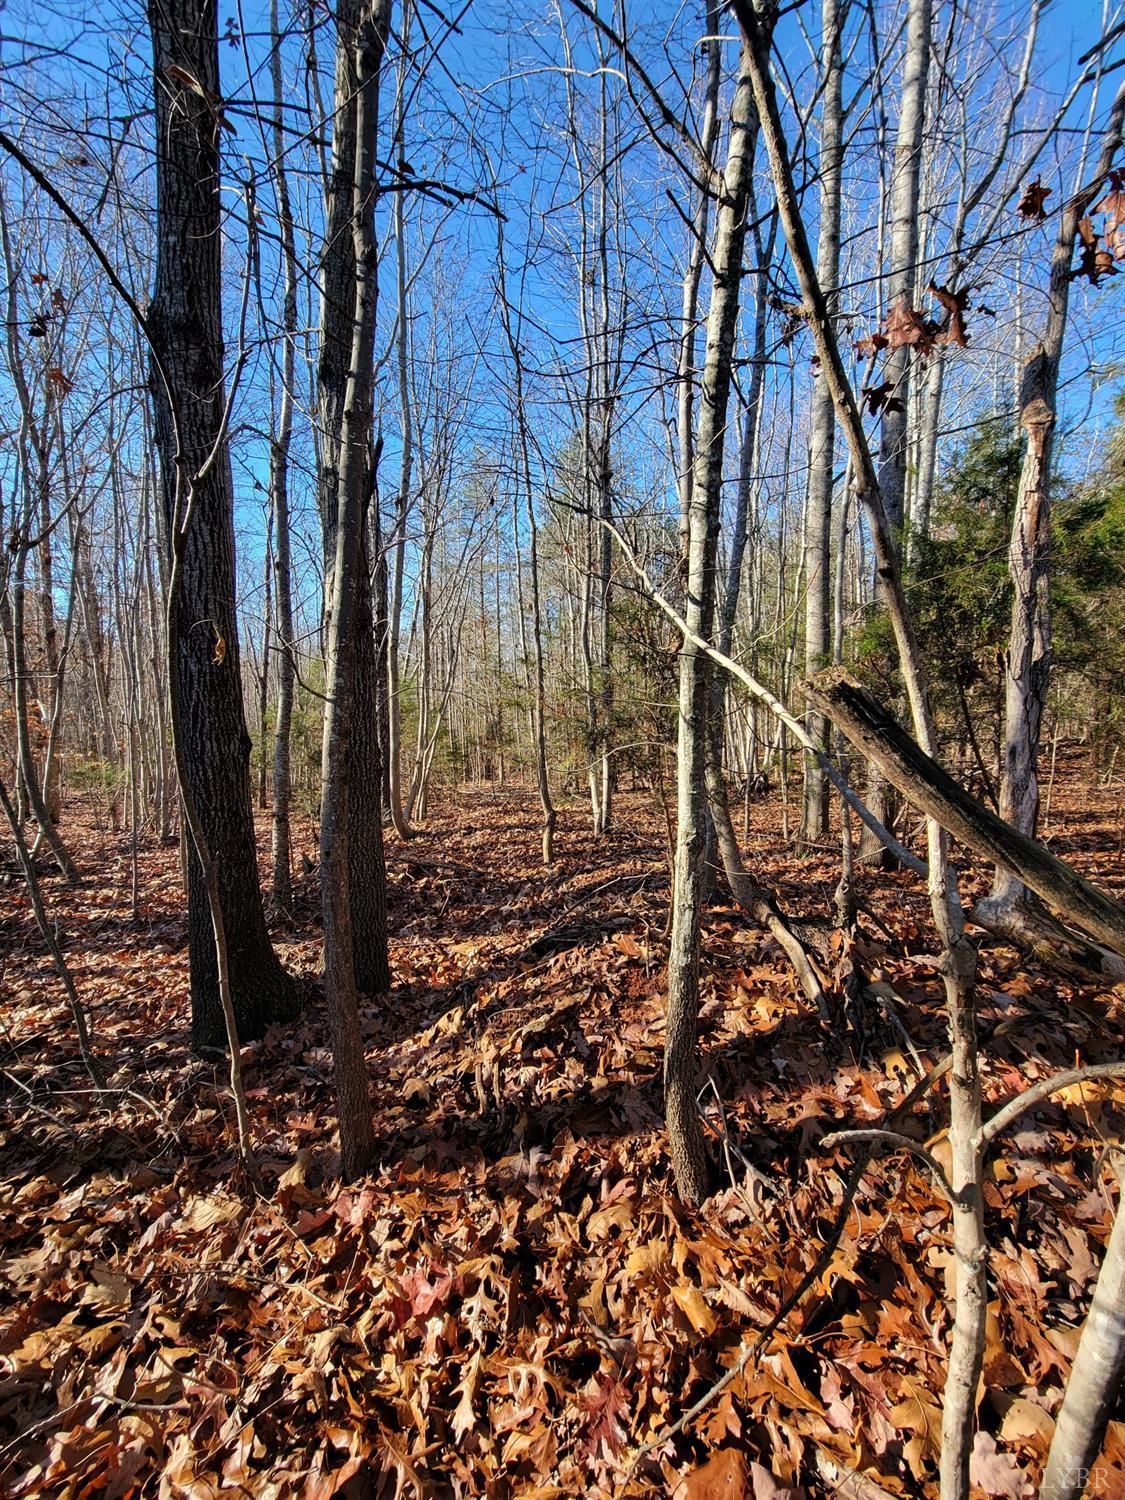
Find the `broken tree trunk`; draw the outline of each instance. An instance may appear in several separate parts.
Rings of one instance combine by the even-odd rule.
[[[967,793],[924,751],[871,694],[843,670],[835,668],[818,675],[805,684],[809,697],[915,806],[935,820],[973,852],[1008,869],[1031,890],[1098,943],[1125,958],[1125,906],[1087,880],[1037,842],[1010,825]]]

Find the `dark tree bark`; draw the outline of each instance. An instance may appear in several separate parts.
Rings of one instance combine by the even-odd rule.
[[[368,994],[384,992],[391,982],[387,949],[385,865],[382,829],[382,767],[368,518],[373,497],[375,456],[370,445],[372,371],[355,369],[353,343],[357,330],[357,259],[354,221],[358,212],[372,213],[370,184],[364,201],[357,186],[357,91],[360,86],[358,54],[361,29],[370,28],[381,38],[389,21],[389,4],[351,4],[338,14],[337,109],[328,192],[326,250],[322,264],[321,348],[318,369],[318,395],[321,429],[319,496],[325,561],[326,615],[330,616],[342,485],[355,483],[355,593],[346,652],[354,680],[349,690],[351,719],[347,744],[349,790],[347,856],[353,964],[357,991]],[[358,378],[367,390],[351,397],[366,406],[366,422],[348,411],[349,378]],[[372,266],[366,315],[374,328],[375,271]],[[377,78],[384,42],[377,40],[379,56],[369,60]],[[365,363],[371,363],[370,337],[365,329]],[[376,117],[371,115],[364,122],[374,139]],[[326,618],[325,639],[330,639],[332,623]],[[352,453],[348,443],[361,445]]]
[[[325,938],[325,988],[331,1028],[342,1175],[351,1179],[369,1166],[375,1147],[358,1000],[359,992],[385,989],[388,985],[374,647],[367,522],[374,477],[370,443],[378,266],[374,225],[375,169],[380,71],[391,21],[391,0],[343,0],[337,11],[336,105],[326,247],[322,265],[322,347],[319,388],[322,429],[321,498],[326,547],[326,697],[323,738],[320,849]]]
[[[294,403],[295,345],[298,331],[297,266],[294,228],[285,161],[281,51],[282,36],[276,0],[271,0],[270,17],[272,47],[270,69],[274,111],[273,124],[274,170],[284,269],[283,340],[280,401],[277,428],[271,447],[269,484],[275,531],[274,568],[278,646],[278,702],[274,741],[272,853],[274,898],[283,909],[291,903],[291,845],[289,807],[291,794],[291,732],[295,683],[288,478]]]
[[[264,918],[255,847],[249,764],[251,747],[243,705],[236,615],[232,472],[224,438],[225,385],[222,323],[218,108],[208,100],[219,98],[216,0],[150,0],[156,88],[157,254],[155,289],[148,316],[149,332],[179,403],[175,420],[162,378],[154,367],[151,384],[167,536],[177,530],[177,463],[190,476],[206,470],[195,489],[192,521],[184,545],[176,624],[184,764],[192,798],[217,871],[224,924],[228,938],[231,988],[239,1034],[243,1041],[297,1012],[298,992],[272,949]],[[188,916],[193,1045],[225,1047],[226,1035],[220,998],[214,932],[202,867],[190,840],[188,854]],[[199,84],[207,97],[183,81],[185,73]],[[222,450],[208,463],[218,441]]]
[[[385,992],[391,984],[388,950],[385,862],[382,829],[382,796],[383,778],[380,745],[379,661],[375,643],[368,527],[361,522],[358,568],[354,703],[355,718],[351,746],[349,865],[351,892],[353,956],[357,990],[367,996]]]

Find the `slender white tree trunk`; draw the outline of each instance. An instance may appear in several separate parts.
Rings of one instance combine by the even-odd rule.
[[[830,518],[833,490],[835,418],[832,396],[824,380],[816,379],[813,386],[809,449],[809,469],[805,531],[805,670],[810,675],[827,664],[829,649]],[[817,274],[831,315],[834,311],[839,270],[843,133],[841,29],[847,5],[835,0],[822,0],[821,130],[819,167],[820,199]],[[803,811],[800,839],[802,845],[822,839],[827,831],[828,783],[814,760],[806,755]],[[809,733],[818,745],[824,743],[826,727],[823,717],[813,711],[808,718]]]
[[[1125,1209],[1119,1205],[1057,1421],[1040,1490],[1041,1500],[1077,1500],[1087,1491],[1093,1498],[1107,1492],[1097,1473],[1097,1462],[1125,1375]],[[1125,1189],[1121,1172],[1118,1180]]]
[[[677,828],[668,973],[667,1033],[664,1072],[665,1110],[677,1187],[683,1200],[697,1203],[709,1191],[710,1173],[696,1103],[697,1035],[699,995],[700,912],[707,830],[706,773],[710,679],[707,654],[686,635],[681,646],[677,759]],[[722,180],[711,256],[713,279],[689,515],[685,621],[695,636],[709,641],[715,624],[716,569],[723,463],[748,201],[752,175],[756,122],[748,73],[748,48],[743,45],[731,117],[727,161]]]

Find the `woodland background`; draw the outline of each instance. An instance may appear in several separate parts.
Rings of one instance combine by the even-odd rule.
[[[1125,411],[1117,324],[1125,234],[1125,24],[1111,7],[870,1],[670,6],[563,0],[514,16],[506,5],[361,0],[225,9],[211,0],[159,0],[87,13],[6,8],[0,46],[0,221],[5,317],[0,446],[0,787],[9,838],[3,849],[0,1470],[12,1495],[756,1495],[1078,1496],[1124,1494],[1121,1165],[1121,979],[1125,971]]]

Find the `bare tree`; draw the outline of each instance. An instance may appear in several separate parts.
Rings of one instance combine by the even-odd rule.
[[[804,551],[805,619],[805,670],[809,674],[826,664],[829,647],[830,522],[834,481],[835,415],[831,393],[822,379],[814,382],[810,420],[809,462]],[[849,0],[822,0],[820,142],[818,173],[820,186],[817,275],[833,316],[839,275],[843,152],[843,77],[842,36]],[[822,839],[827,831],[828,784],[815,762],[806,756],[803,808],[800,837],[802,845]],[[808,732],[819,745],[824,742],[826,725],[814,711],[809,716]]]
[[[697,1035],[699,984],[700,911],[707,829],[706,773],[710,676],[707,653],[685,635],[680,661],[677,761],[677,828],[668,973],[667,1032],[664,1069],[665,1111],[677,1188],[686,1202],[697,1202],[709,1192],[710,1174],[696,1101]],[[702,380],[704,395],[697,427],[689,511],[685,619],[692,634],[709,640],[715,625],[717,543],[730,386],[757,123],[749,75],[749,47],[742,46],[710,256],[713,278]]]
[[[391,21],[391,0],[351,0],[337,9],[336,111],[322,290],[322,352],[320,364],[322,443],[321,500],[326,546],[326,699],[324,720],[320,844],[325,933],[325,983],[332,1036],[343,1175],[353,1178],[370,1163],[375,1146],[358,1003],[359,990],[387,988],[385,896],[380,825],[380,774],[369,747],[376,747],[373,625],[370,602],[366,514],[372,491],[371,427],[375,317],[378,285],[374,215],[380,72]],[[373,912],[360,904],[374,877]]]
[[[256,857],[249,771],[250,741],[244,714],[236,614],[232,471],[226,437],[219,176],[218,38],[215,0],[152,0],[150,15],[154,52],[157,129],[158,238],[155,289],[148,313],[148,331],[181,407],[174,415],[162,373],[154,369],[151,384],[167,535],[183,527],[181,471],[194,476],[190,525],[184,537],[175,625],[183,762],[192,800],[214,865],[228,943],[231,988],[239,1035],[246,1040],[295,1012],[297,991],[273,952],[263,913]],[[192,840],[188,850],[188,911],[194,1042],[205,1047],[226,1044],[211,909],[199,852]]]
[[[1060,363],[1064,346],[1074,253],[1081,223],[1093,234],[1087,213],[1106,179],[1121,143],[1125,116],[1125,84],[1117,91],[1092,182],[1082,187],[1066,205],[1061,216],[1051,262],[1047,319],[1042,343],[1026,362],[1021,397],[1021,423],[1027,436],[1008,557],[1013,593],[1010,639],[1005,657],[1005,724],[999,810],[1005,820],[1029,836],[1035,833],[1039,811],[1038,752],[1051,668],[1050,547],[1051,528],[1051,467]],[[973,918],[1023,945],[1041,943],[1066,949],[1066,941],[1030,903],[1024,886],[1007,871],[997,868],[991,894],[976,907]]]

